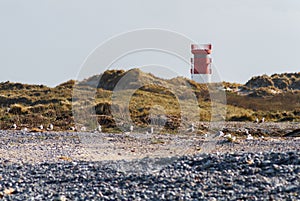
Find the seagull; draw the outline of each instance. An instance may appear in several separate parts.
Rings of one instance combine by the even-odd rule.
[[[69,128],[69,130],[75,131],[76,129],[76,128],[72,126],[72,127]]]
[[[225,135],[223,131],[219,131],[218,134],[219,137],[223,137]]]
[[[193,122],[187,130],[189,132],[194,132],[195,131],[194,124]]]
[[[265,122],[265,118],[263,117],[261,121],[260,122],[260,123],[264,123]]]
[[[236,136],[234,136],[229,133],[229,134],[224,135],[224,139],[225,137],[229,142],[233,142],[236,141]]]
[[[11,127],[12,129],[16,130],[17,129],[17,125],[14,123]]]
[[[97,130],[100,132],[102,132],[102,126],[100,125],[99,124]]]
[[[134,128],[132,124],[130,127],[130,132],[134,132],[133,131]]]
[[[255,123],[259,123],[259,120],[256,116]]]
[[[232,136],[230,133],[228,137],[227,138],[227,139],[229,142],[233,142],[236,141],[236,136]]]
[[[154,128],[152,126],[150,129],[150,134],[153,134],[154,132]]]
[[[248,134],[246,140],[253,140],[254,139],[252,135],[250,134]]]
[[[39,126],[38,125],[38,129],[43,130],[43,128],[44,128],[42,124]]]
[[[224,138],[231,138],[232,137],[230,133],[225,135],[224,134]]]
[[[245,129],[245,132],[248,136],[249,134],[249,130],[247,129]]]
[[[48,130],[53,130],[54,127],[53,124],[50,124],[47,129]]]

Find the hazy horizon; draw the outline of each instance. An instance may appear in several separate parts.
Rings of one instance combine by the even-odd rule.
[[[159,1],[155,0],[148,2],[135,0],[121,1],[83,1],[77,0],[53,1],[47,0],[43,1],[33,0],[24,1],[4,0],[0,2],[1,21],[0,44],[0,67],[1,71],[0,82],[11,81],[32,84],[43,84],[49,86],[55,86],[68,80],[76,78],[85,59],[97,46],[115,35],[137,29],[152,28],[169,30],[180,33],[200,43],[213,43],[213,49],[212,58],[222,80],[232,82],[244,83],[254,76],[268,74],[291,72],[299,72],[300,61],[297,54],[300,50],[300,29],[298,25],[300,20],[300,1],[290,0],[284,2],[276,0],[268,0],[264,1],[252,0],[239,1],[229,0],[225,2],[216,0],[210,1],[195,0],[185,1]],[[120,61],[113,68],[118,67],[125,68],[141,66],[146,56],[138,58],[141,60],[130,59]],[[189,78],[189,66],[185,66],[174,60],[174,66],[184,69],[180,75]],[[163,58],[157,58],[156,63],[163,63]]]

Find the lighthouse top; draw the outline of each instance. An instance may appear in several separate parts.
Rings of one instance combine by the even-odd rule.
[[[193,54],[211,54],[212,49],[212,45],[210,44],[192,44],[191,46],[191,50]]]

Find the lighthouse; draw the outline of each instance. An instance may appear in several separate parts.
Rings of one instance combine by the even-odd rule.
[[[191,51],[194,57],[192,58],[191,59],[191,79],[199,83],[210,83],[211,81],[212,70],[211,67],[212,60],[210,56],[210,55],[212,51],[212,45],[210,44],[201,44],[203,45],[192,44],[191,47]]]

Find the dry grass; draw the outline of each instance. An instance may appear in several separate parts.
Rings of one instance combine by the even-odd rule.
[[[63,130],[67,129],[74,124],[74,117],[72,111],[72,103],[75,109],[74,111],[81,115],[83,120],[94,119],[83,109],[85,108],[97,117],[97,121],[103,126],[104,131],[112,132],[119,131],[115,125],[126,121],[126,100],[131,93],[128,100],[130,117],[136,125],[143,126],[150,124],[159,125],[164,123],[166,132],[178,129],[182,125],[187,126],[193,121],[209,121],[217,114],[212,114],[210,98],[214,92],[209,93],[208,86],[180,77],[169,80],[159,79],[150,74],[144,73],[138,70],[132,70],[127,76],[125,71],[109,71],[105,73],[99,83],[100,88],[95,89],[95,84],[98,78],[96,76],[84,81],[74,89],[75,81],[69,81],[52,88],[40,85],[30,85],[10,82],[0,83],[0,129],[8,129],[15,122],[19,127],[36,127],[40,124],[46,125],[50,123],[54,124],[55,128],[59,130]],[[283,93],[264,96],[243,96],[233,92],[227,92],[227,112],[224,118],[229,121],[254,121],[256,117],[260,118],[264,117],[269,121],[300,121],[300,92],[294,90]],[[125,74],[128,78],[125,85],[119,86],[119,91],[111,91]],[[232,83],[223,82],[224,87],[236,90],[243,85]],[[92,121],[88,121],[78,122],[91,128],[96,128],[98,122]],[[73,89],[77,92],[77,96],[72,97]],[[217,104],[221,109],[222,104]],[[111,114],[115,111],[114,118]],[[258,93],[263,93],[263,89]],[[141,83],[147,83],[142,86]],[[104,78],[108,80],[101,80]]]

